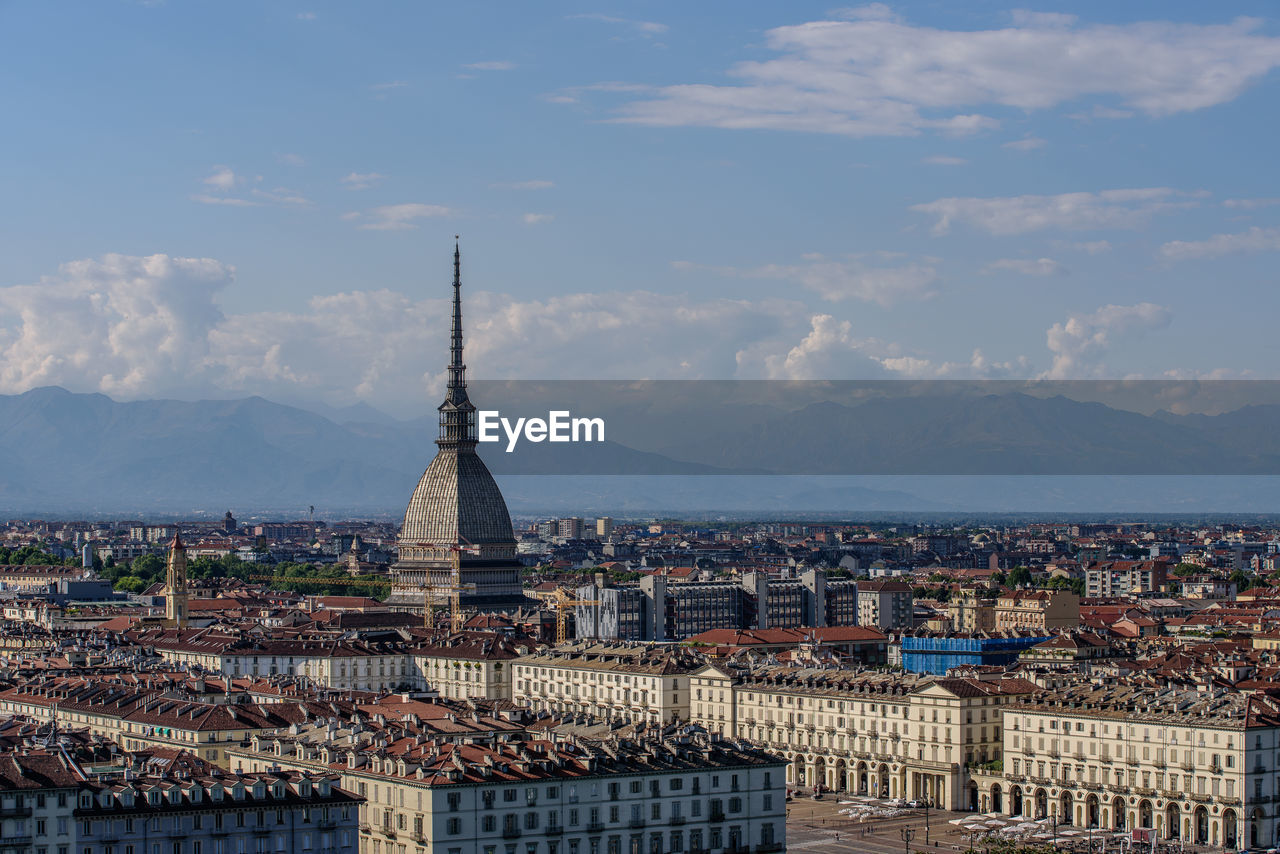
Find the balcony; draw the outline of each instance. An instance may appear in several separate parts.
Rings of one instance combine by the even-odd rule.
[[[761,844],[756,846],[755,850],[756,854],[771,854],[771,852],[780,852],[784,850],[784,844],[780,842],[775,842],[773,843]]]
[[[395,839],[397,836],[397,831],[392,827],[388,825],[384,825],[378,829],[383,835],[391,839]]]
[[[642,828],[646,826],[646,821],[641,818],[631,818],[628,823],[628,828],[637,829]]]
[[[709,816],[709,821],[718,823],[726,821],[726,816],[724,812],[719,810],[713,810]]]
[[[560,836],[565,832],[564,827],[560,825],[549,825],[544,830],[544,835],[549,836]]]
[[[685,824],[686,820],[685,816],[673,816],[668,820],[668,824],[672,826],[677,826]]]
[[[587,833],[593,834],[602,832],[605,826],[599,821],[588,822],[586,829]]]
[[[23,847],[31,845],[33,841],[33,836],[29,835],[0,837],[0,848],[15,847]]]
[[[32,816],[33,812],[32,808],[27,806],[15,807],[10,807],[0,808],[0,818],[8,819],[9,818],[22,818]]]
[[[502,831],[502,837],[505,839],[516,839],[521,836],[521,832],[520,828],[511,826],[505,826]]]

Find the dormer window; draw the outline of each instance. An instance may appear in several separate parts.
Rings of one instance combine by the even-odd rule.
[[[160,792],[154,790],[148,793],[148,801],[151,806],[160,806]]]

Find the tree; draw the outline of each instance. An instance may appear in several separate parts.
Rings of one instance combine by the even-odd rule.
[[[1180,563],[1172,569],[1172,574],[1179,577],[1185,577],[1197,575],[1203,572],[1203,567],[1194,564]]]
[[[1244,591],[1250,588],[1253,583],[1253,577],[1241,570],[1236,570],[1229,575],[1229,580],[1235,583],[1237,587],[1237,591]]]
[[[140,593],[147,588],[151,584],[143,579],[136,576],[126,575],[117,579],[114,584],[114,589],[121,591],[132,593]]]
[[[1007,577],[1007,584],[1012,587],[1017,588],[1025,586],[1030,584],[1032,577],[1030,570],[1024,566],[1019,566],[1010,571]]]

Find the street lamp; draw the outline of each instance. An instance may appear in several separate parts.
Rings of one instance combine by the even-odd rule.
[[[906,827],[900,828],[900,836],[904,842],[904,850],[905,854],[910,854],[910,843],[917,833],[914,829]]]
[[[930,835],[929,812],[931,805],[931,801],[927,796],[923,801],[923,806],[925,815],[926,829],[926,847],[930,846]]]

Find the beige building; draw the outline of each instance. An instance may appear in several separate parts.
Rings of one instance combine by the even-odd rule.
[[[228,768],[224,749],[257,734],[288,726],[306,715],[299,703],[259,704],[214,704],[186,701],[116,686],[96,684],[80,680],[51,680],[46,683],[28,684],[0,692],[0,711],[10,714],[23,715],[39,721],[53,721],[68,728],[87,728],[93,733],[117,742],[128,751],[154,747],[170,747],[189,751],[203,759]]]
[[[522,657],[512,662],[512,700],[536,710],[592,716],[604,720],[662,723],[689,719],[689,675],[705,663],[705,659],[691,650],[642,644],[577,643]]]
[[[948,609],[952,630],[965,633],[989,632],[995,630],[995,600],[986,588],[964,588],[957,593],[948,604]]]
[[[432,852],[521,852],[525,854],[619,854],[623,852],[750,851],[766,854],[785,850],[785,794],[782,761],[766,753],[701,733],[676,741],[533,739],[413,740],[386,745],[331,739],[318,743],[283,734],[256,738],[229,751],[233,769],[251,772],[277,767],[338,773],[343,788],[366,799],[360,814],[360,854],[428,854]]]
[[[1001,593],[996,602],[994,617],[996,631],[1026,630],[1035,631],[1057,631],[1073,629],[1079,626],[1079,616],[1080,600],[1078,595],[1068,590],[1013,590]]]
[[[1277,764],[1280,751],[1280,702],[1270,697],[1197,687],[1159,689],[1109,684],[1087,684],[1048,693],[1004,713],[1004,753],[1003,779],[980,793],[980,808],[1036,818],[1055,815],[1061,824],[1123,831],[1149,827],[1158,838],[1232,849],[1276,844]]]
[[[1036,687],[1023,679],[940,678],[898,673],[809,668],[717,664],[707,666],[691,675],[691,722],[734,738],[746,739],[788,758],[787,780],[792,785],[894,798],[927,799],[947,809],[969,809],[977,804],[978,792],[968,773],[971,767],[1001,759],[1001,714],[1011,703],[1034,692]]]
[[[442,697],[454,699],[477,698],[495,700],[512,700],[512,684],[513,660],[529,651],[505,638],[496,636],[488,638],[455,635],[441,642],[420,646],[410,651],[412,666],[421,687],[434,690]]]

